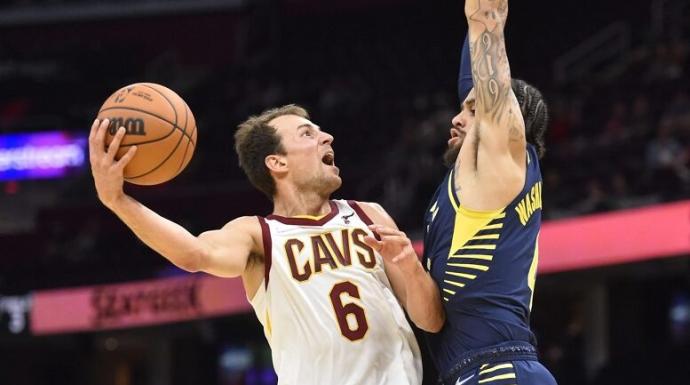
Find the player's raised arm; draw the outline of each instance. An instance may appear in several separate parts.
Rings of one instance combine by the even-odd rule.
[[[261,246],[257,244],[256,239],[261,239],[261,229],[257,219],[253,217],[239,218],[229,223],[221,229],[204,233],[197,238],[181,226],[159,215],[123,192],[123,169],[136,150],[132,149],[119,160],[115,160],[115,154],[124,134],[124,129],[120,129],[106,151],[104,144],[105,132],[109,123],[107,119],[102,121],[96,120],[92,126],[89,139],[90,162],[98,196],[102,203],[111,210],[147,245],[177,266],[188,271],[204,271],[215,275],[230,277],[243,275],[248,265],[249,257],[252,253],[262,254]]]
[[[459,101],[462,103],[473,87],[473,83],[470,52],[469,47],[469,35],[467,35],[464,40],[461,50],[461,57],[458,75],[458,91]]]
[[[485,152],[490,157],[510,152],[515,160],[524,159],[525,143],[525,127],[518,103],[511,87],[511,74],[505,46],[504,30],[508,13],[508,0],[465,0],[465,14],[467,18],[475,101],[476,137],[478,147],[476,157],[481,157],[480,153]],[[481,167],[482,159],[477,159],[476,164],[477,168]]]

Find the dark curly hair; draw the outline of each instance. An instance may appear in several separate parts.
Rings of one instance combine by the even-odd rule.
[[[512,88],[521,109],[525,124],[525,133],[527,142],[535,146],[537,152],[540,158],[545,154],[545,134],[548,123],[548,109],[542,94],[537,88],[523,80],[519,79],[512,79]]]

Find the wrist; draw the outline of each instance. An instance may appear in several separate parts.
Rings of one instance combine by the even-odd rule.
[[[103,203],[107,208],[117,214],[119,210],[120,212],[124,206],[126,202],[126,194],[122,193],[116,196],[106,200],[102,200]]]
[[[400,266],[401,270],[409,277],[411,277],[424,272],[423,266],[415,253],[404,266]]]

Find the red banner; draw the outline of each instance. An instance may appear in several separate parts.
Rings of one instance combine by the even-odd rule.
[[[181,321],[250,311],[251,307],[248,302],[240,279],[224,279],[199,275],[120,284],[47,291],[41,291],[34,293],[31,317],[31,330],[33,334],[45,334],[78,331],[90,331],[131,327]]]
[[[539,239],[540,248],[539,273],[549,273],[642,261],[646,260],[676,256],[690,253],[690,201],[679,202],[648,207],[554,221],[548,221],[543,224]],[[423,248],[422,242],[414,242],[415,249],[421,255]]]
[[[658,205],[650,207],[548,222],[544,224],[540,237],[540,253],[539,272],[546,273],[633,262],[681,255],[690,253],[690,201]]]
[[[240,279],[224,279],[200,275],[132,283],[35,292],[31,314],[31,332],[37,334],[99,330],[149,325],[245,312],[251,310]],[[539,273],[549,273],[676,256],[690,253],[690,201],[549,222],[544,223],[540,237]],[[415,249],[421,254],[422,242],[414,242]]]

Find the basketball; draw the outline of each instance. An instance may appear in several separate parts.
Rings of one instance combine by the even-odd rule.
[[[116,160],[124,155],[131,146],[137,146],[137,152],[124,170],[125,181],[139,185],[156,185],[170,180],[182,172],[192,158],[196,144],[197,132],[194,116],[185,101],[173,91],[161,85],[153,83],[136,83],[124,87],[113,93],[103,104],[98,113],[98,120],[109,119],[110,122],[106,136],[106,145],[109,145],[120,126],[125,127],[126,133],[116,155]]]

